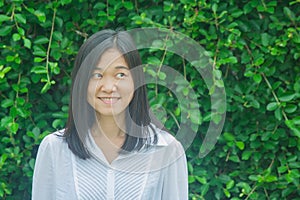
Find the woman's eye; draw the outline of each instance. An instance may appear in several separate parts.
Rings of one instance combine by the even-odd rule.
[[[116,75],[118,76],[116,77],[121,79],[125,77],[127,75],[124,73],[119,73]]]
[[[92,77],[98,79],[102,78],[102,74],[98,73],[94,73]]]

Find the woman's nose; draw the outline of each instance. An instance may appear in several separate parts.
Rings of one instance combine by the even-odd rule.
[[[117,82],[111,78],[104,78],[99,82],[101,82],[100,85],[100,89],[104,92],[112,92],[116,91],[117,87]]]

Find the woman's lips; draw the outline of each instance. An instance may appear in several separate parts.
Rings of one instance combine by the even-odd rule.
[[[98,97],[103,103],[108,104],[114,104],[121,98],[119,97]]]

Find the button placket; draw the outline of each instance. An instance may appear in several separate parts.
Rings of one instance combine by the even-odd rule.
[[[115,174],[113,169],[109,168],[107,174],[107,200],[114,200],[114,193],[115,187],[114,189],[115,183]]]

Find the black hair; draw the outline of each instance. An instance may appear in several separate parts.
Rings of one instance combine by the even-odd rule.
[[[93,70],[95,65],[99,60],[102,54],[107,50],[113,48],[117,49],[124,57],[130,69],[136,68],[131,71],[134,83],[138,85],[135,89],[132,99],[127,109],[126,116],[126,138],[121,148],[125,152],[130,152],[138,150],[152,142],[153,143],[157,143],[157,137],[155,131],[153,131],[155,137],[151,137],[149,127],[154,130],[151,121],[149,110],[149,105],[147,97],[147,93],[145,84],[143,68],[141,67],[142,63],[139,53],[130,35],[125,31],[103,30],[92,35],[80,48],[75,60],[74,67],[72,73],[72,84],[68,120],[65,130],[64,135],[70,149],[74,154],[83,159],[90,158],[91,154],[86,147],[85,143],[88,133],[88,129],[90,129],[95,120],[95,111],[89,104],[87,101],[87,89],[90,75]],[[127,133],[134,133],[134,135]]]

